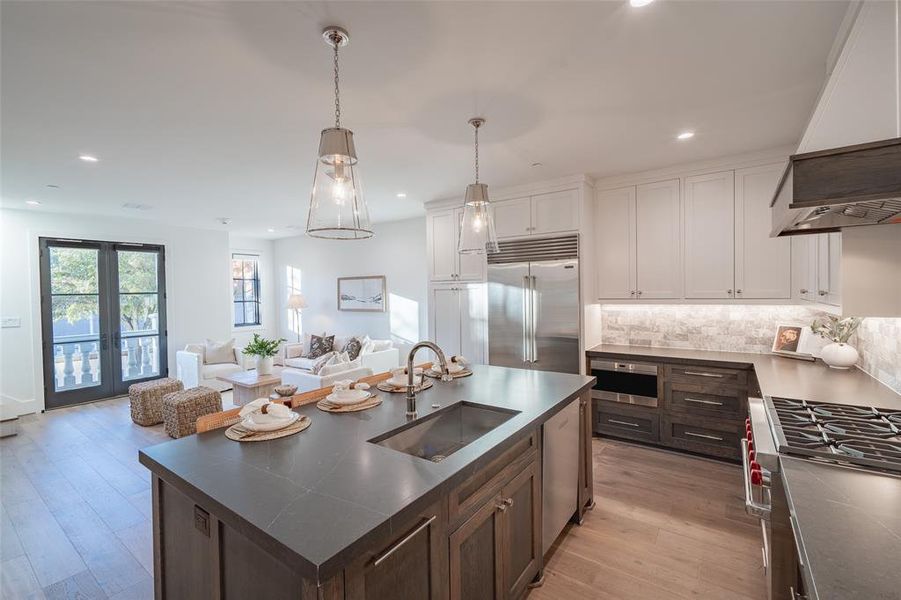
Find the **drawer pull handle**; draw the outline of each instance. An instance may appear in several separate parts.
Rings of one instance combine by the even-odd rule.
[[[713,378],[723,378],[723,374],[719,374],[704,372],[688,371],[684,371],[685,376],[686,375],[699,376]]]
[[[372,565],[377,566],[385,560],[414,537],[421,531],[431,524],[437,518],[437,514],[423,520],[418,526],[402,539],[395,543],[378,556],[374,561]]]
[[[715,401],[702,399],[698,399],[687,397],[683,399],[687,402],[691,402],[708,405],[723,406],[723,403]]]
[[[640,425],[636,423],[630,422],[614,419],[608,419],[608,423],[612,423],[617,424],[624,425],[632,427],[639,427]]]
[[[687,431],[686,430],[685,435],[700,438],[712,440],[717,441],[723,441],[723,438],[715,436],[704,434],[700,434]]]

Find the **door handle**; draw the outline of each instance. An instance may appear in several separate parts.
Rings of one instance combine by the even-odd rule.
[[[113,340],[113,344],[116,349],[121,349],[120,342],[121,344],[121,340],[120,331],[119,333],[118,331],[113,334],[112,338]]]
[[[522,328],[523,332],[522,339],[523,362],[526,363],[530,362],[530,351],[529,346],[531,339],[530,325],[531,321],[530,317],[531,311],[529,306],[530,302],[529,275],[523,275],[523,299],[522,322]]]
[[[103,333],[101,333],[99,338],[100,344],[100,349],[103,350],[107,350],[108,348],[108,338],[107,334]]]
[[[408,542],[437,519],[437,514],[420,521],[422,522],[403,538],[393,544],[374,559],[373,566],[377,566],[393,554],[400,548]]]
[[[537,345],[536,333],[537,327],[537,316],[536,311],[537,299],[536,295],[537,283],[537,277],[533,275],[534,276],[530,276],[531,283],[530,290],[531,299],[530,300],[531,322],[531,362],[538,362]]]

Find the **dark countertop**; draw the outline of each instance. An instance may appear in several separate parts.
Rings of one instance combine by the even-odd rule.
[[[604,356],[635,360],[660,361],[684,364],[704,364],[712,366],[754,368],[762,394],[772,396],[894,409],[901,409],[901,395],[860,369],[839,370],[830,368],[819,360],[812,362],[770,354],[748,353],[601,344],[586,351],[589,356]]]
[[[808,590],[810,597],[820,600],[897,600],[901,594],[899,586],[899,568],[901,564],[901,478],[876,475],[859,470],[790,457],[781,457],[782,475],[786,488],[790,508],[797,525],[796,540],[801,558],[805,566],[802,570],[806,584],[816,590]]]
[[[219,429],[142,449],[139,461],[170,484],[180,488],[219,517],[306,577],[320,581],[328,579],[375,539],[390,532],[393,526],[431,503],[443,493],[495,457],[590,386],[595,380],[591,377],[475,365],[473,376],[440,383],[417,395],[419,418],[429,415],[433,402],[446,406],[462,400],[521,411],[517,415],[437,464],[367,442],[367,440],[406,424],[404,395],[379,392],[384,402],[376,408],[354,413],[330,414],[309,405],[294,410],[312,417],[312,425],[302,433],[277,440],[241,444],[227,439]]]

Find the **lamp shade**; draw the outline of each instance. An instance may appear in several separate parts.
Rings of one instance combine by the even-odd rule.
[[[458,242],[458,253],[493,253],[498,252],[498,243],[492,216],[489,207],[487,184],[476,183],[467,185],[465,199],[464,210]]]
[[[287,302],[287,308],[295,310],[305,309],[308,305],[305,297],[302,293],[293,293],[289,295]]]

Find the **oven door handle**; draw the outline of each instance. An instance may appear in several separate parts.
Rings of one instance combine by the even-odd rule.
[[[765,520],[770,520],[771,511],[771,507],[757,502],[753,499],[752,485],[750,479],[750,469],[748,461],[748,440],[743,438],[741,441],[742,469],[743,475],[746,513],[752,516]],[[768,491],[768,488],[763,487],[763,489]]]

